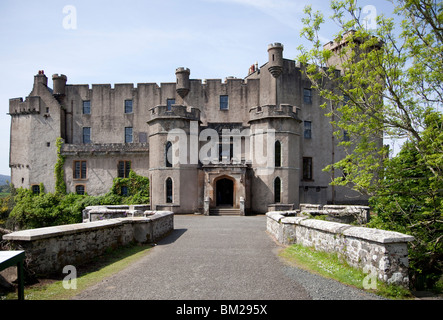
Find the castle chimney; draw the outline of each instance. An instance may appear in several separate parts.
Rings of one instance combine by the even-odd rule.
[[[37,75],[34,76],[34,89],[36,89],[38,84],[39,83],[43,83],[46,87],[47,85],[47,80],[48,80],[43,70],[39,70]]]

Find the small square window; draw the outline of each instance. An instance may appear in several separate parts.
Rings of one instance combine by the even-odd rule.
[[[83,114],[91,114],[91,105],[90,100],[87,100],[83,101]]]
[[[173,106],[176,102],[175,99],[167,99],[167,111],[171,111],[172,109],[172,104]]]
[[[84,195],[85,193],[85,186],[83,185],[76,185],[75,190],[76,194],[80,195]]]
[[[126,114],[131,113],[133,113],[133,101],[131,100],[125,100],[125,112]]]
[[[220,98],[220,110],[228,110],[229,108],[229,100],[228,95],[221,95]]]
[[[38,185],[32,185],[31,188],[33,194],[39,194],[40,192],[40,186]]]

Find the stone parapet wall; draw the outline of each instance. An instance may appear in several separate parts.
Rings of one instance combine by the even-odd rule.
[[[405,286],[409,285],[408,268],[408,250],[407,243],[414,240],[412,236],[390,231],[355,226],[334,222],[311,219],[304,217],[289,216],[284,212],[267,212],[267,231],[279,242],[285,245],[296,244],[314,248],[319,251],[334,252],[346,260],[351,266],[362,269],[366,272],[376,275],[378,279],[384,282]]]
[[[28,269],[39,275],[46,275],[59,272],[67,265],[80,265],[103,253],[109,248],[114,248],[134,243],[149,243],[157,241],[173,230],[173,212],[157,212],[147,217],[135,217],[119,218],[83,223],[24,230],[3,235],[3,240],[7,240],[9,248],[25,250]]]

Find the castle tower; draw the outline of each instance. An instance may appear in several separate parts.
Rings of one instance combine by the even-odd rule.
[[[198,139],[200,120],[200,110],[180,105],[174,105],[168,110],[167,106],[157,106],[151,109],[151,113],[148,122],[150,128],[149,135],[149,148],[156,151],[149,154],[149,159],[151,198],[151,210],[168,210],[177,213],[188,213],[197,212],[199,207],[198,168]]]
[[[181,67],[176,69],[176,76],[177,82],[176,87],[176,91],[181,98],[183,99],[186,97],[190,90],[190,82],[189,78],[190,74],[190,69]]]
[[[269,44],[268,47],[269,60],[268,65],[268,69],[274,78],[278,78],[281,74],[283,70],[283,45],[280,43],[275,43],[273,44]]]
[[[251,194],[252,211],[257,212],[262,212],[287,210],[291,210],[299,205],[300,157],[300,125],[299,110],[294,106],[282,104],[278,106],[272,105],[267,105],[250,109],[250,127],[253,134],[251,141],[254,149],[251,167],[253,171]],[[263,152],[264,158],[260,159],[260,152]]]
[[[53,83],[53,94],[56,99],[60,102],[62,100],[66,93],[66,86],[67,78],[64,74],[59,75],[55,73],[52,77]]]

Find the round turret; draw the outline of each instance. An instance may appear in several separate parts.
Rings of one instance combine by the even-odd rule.
[[[269,44],[268,47],[269,59],[268,66],[269,64],[268,69],[274,78],[278,78],[281,74],[283,70],[283,45],[280,43],[275,43],[273,44]]]
[[[62,75],[55,74],[52,76],[53,84],[53,95],[56,96],[64,96],[65,94],[65,90],[66,86],[67,78],[65,75],[61,74]]]
[[[189,79],[190,73],[190,69],[181,67],[176,69],[176,76],[177,80],[176,89],[177,93],[183,98],[189,93],[190,89],[190,83]]]

